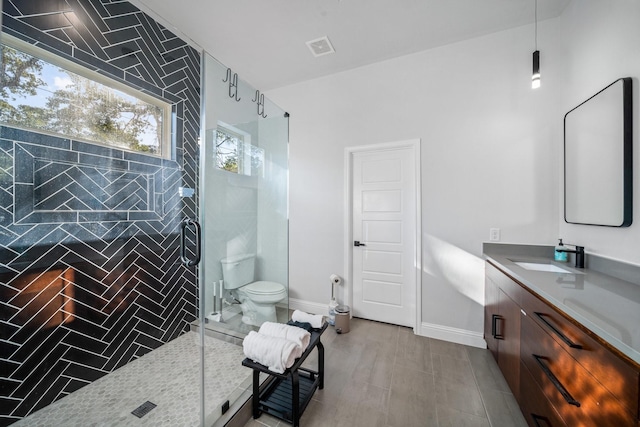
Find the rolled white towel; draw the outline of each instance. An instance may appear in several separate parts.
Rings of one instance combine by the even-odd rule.
[[[298,351],[298,347],[295,342],[282,338],[266,336],[252,331],[243,339],[243,348],[245,356],[254,361],[263,365],[267,366],[269,370],[279,373],[283,373],[288,368],[292,366],[296,358]]]
[[[309,345],[311,334],[307,331],[298,327],[272,322],[264,322],[260,328],[259,333],[264,335],[282,338],[295,342],[297,344],[299,351],[298,357],[300,357]]]
[[[299,310],[295,310],[292,315],[292,320],[299,322],[303,322],[310,323],[313,328],[321,328],[323,324],[323,315],[318,315],[310,314]]]

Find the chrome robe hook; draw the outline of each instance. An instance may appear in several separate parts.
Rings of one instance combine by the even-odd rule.
[[[223,82],[229,82],[229,97],[235,99],[237,103],[242,99],[238,95],[238,73],[232,73],[231,67],[227,69],[225,80],[223,78]]]

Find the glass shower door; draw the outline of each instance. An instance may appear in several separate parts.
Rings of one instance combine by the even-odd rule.
[[[204,352],[204,391],[205,425],[223,413],[227,404],[232,405],[250,390],[251,370],[240,365],[243,358],[241,340],[250,330],[257,330],[264,320],[286,322],[288,318],[288,114],[242,80],[232,71],[205,52],[203,58],[203,107],[200,152],[200,219],[203,229],[203,255],[200,267],[200,321]],[[231,264],[238,271],[243,270],[247,275],[241,282],[225,274]]]

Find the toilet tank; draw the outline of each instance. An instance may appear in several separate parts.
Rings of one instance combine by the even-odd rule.
[[[221,260],[224,285],[225,289],[236,289],[254,281],[255,261],[255,256],[251,254],[242,254],[240,255],[228,257]]]

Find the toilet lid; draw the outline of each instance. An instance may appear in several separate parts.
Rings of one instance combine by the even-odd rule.
[[[280,283],[265,281],[258,281],[252,283],[245,286],[244,289],[247,292],[255,294],[276,294],[281,292],[284,290],[284,286]]]

